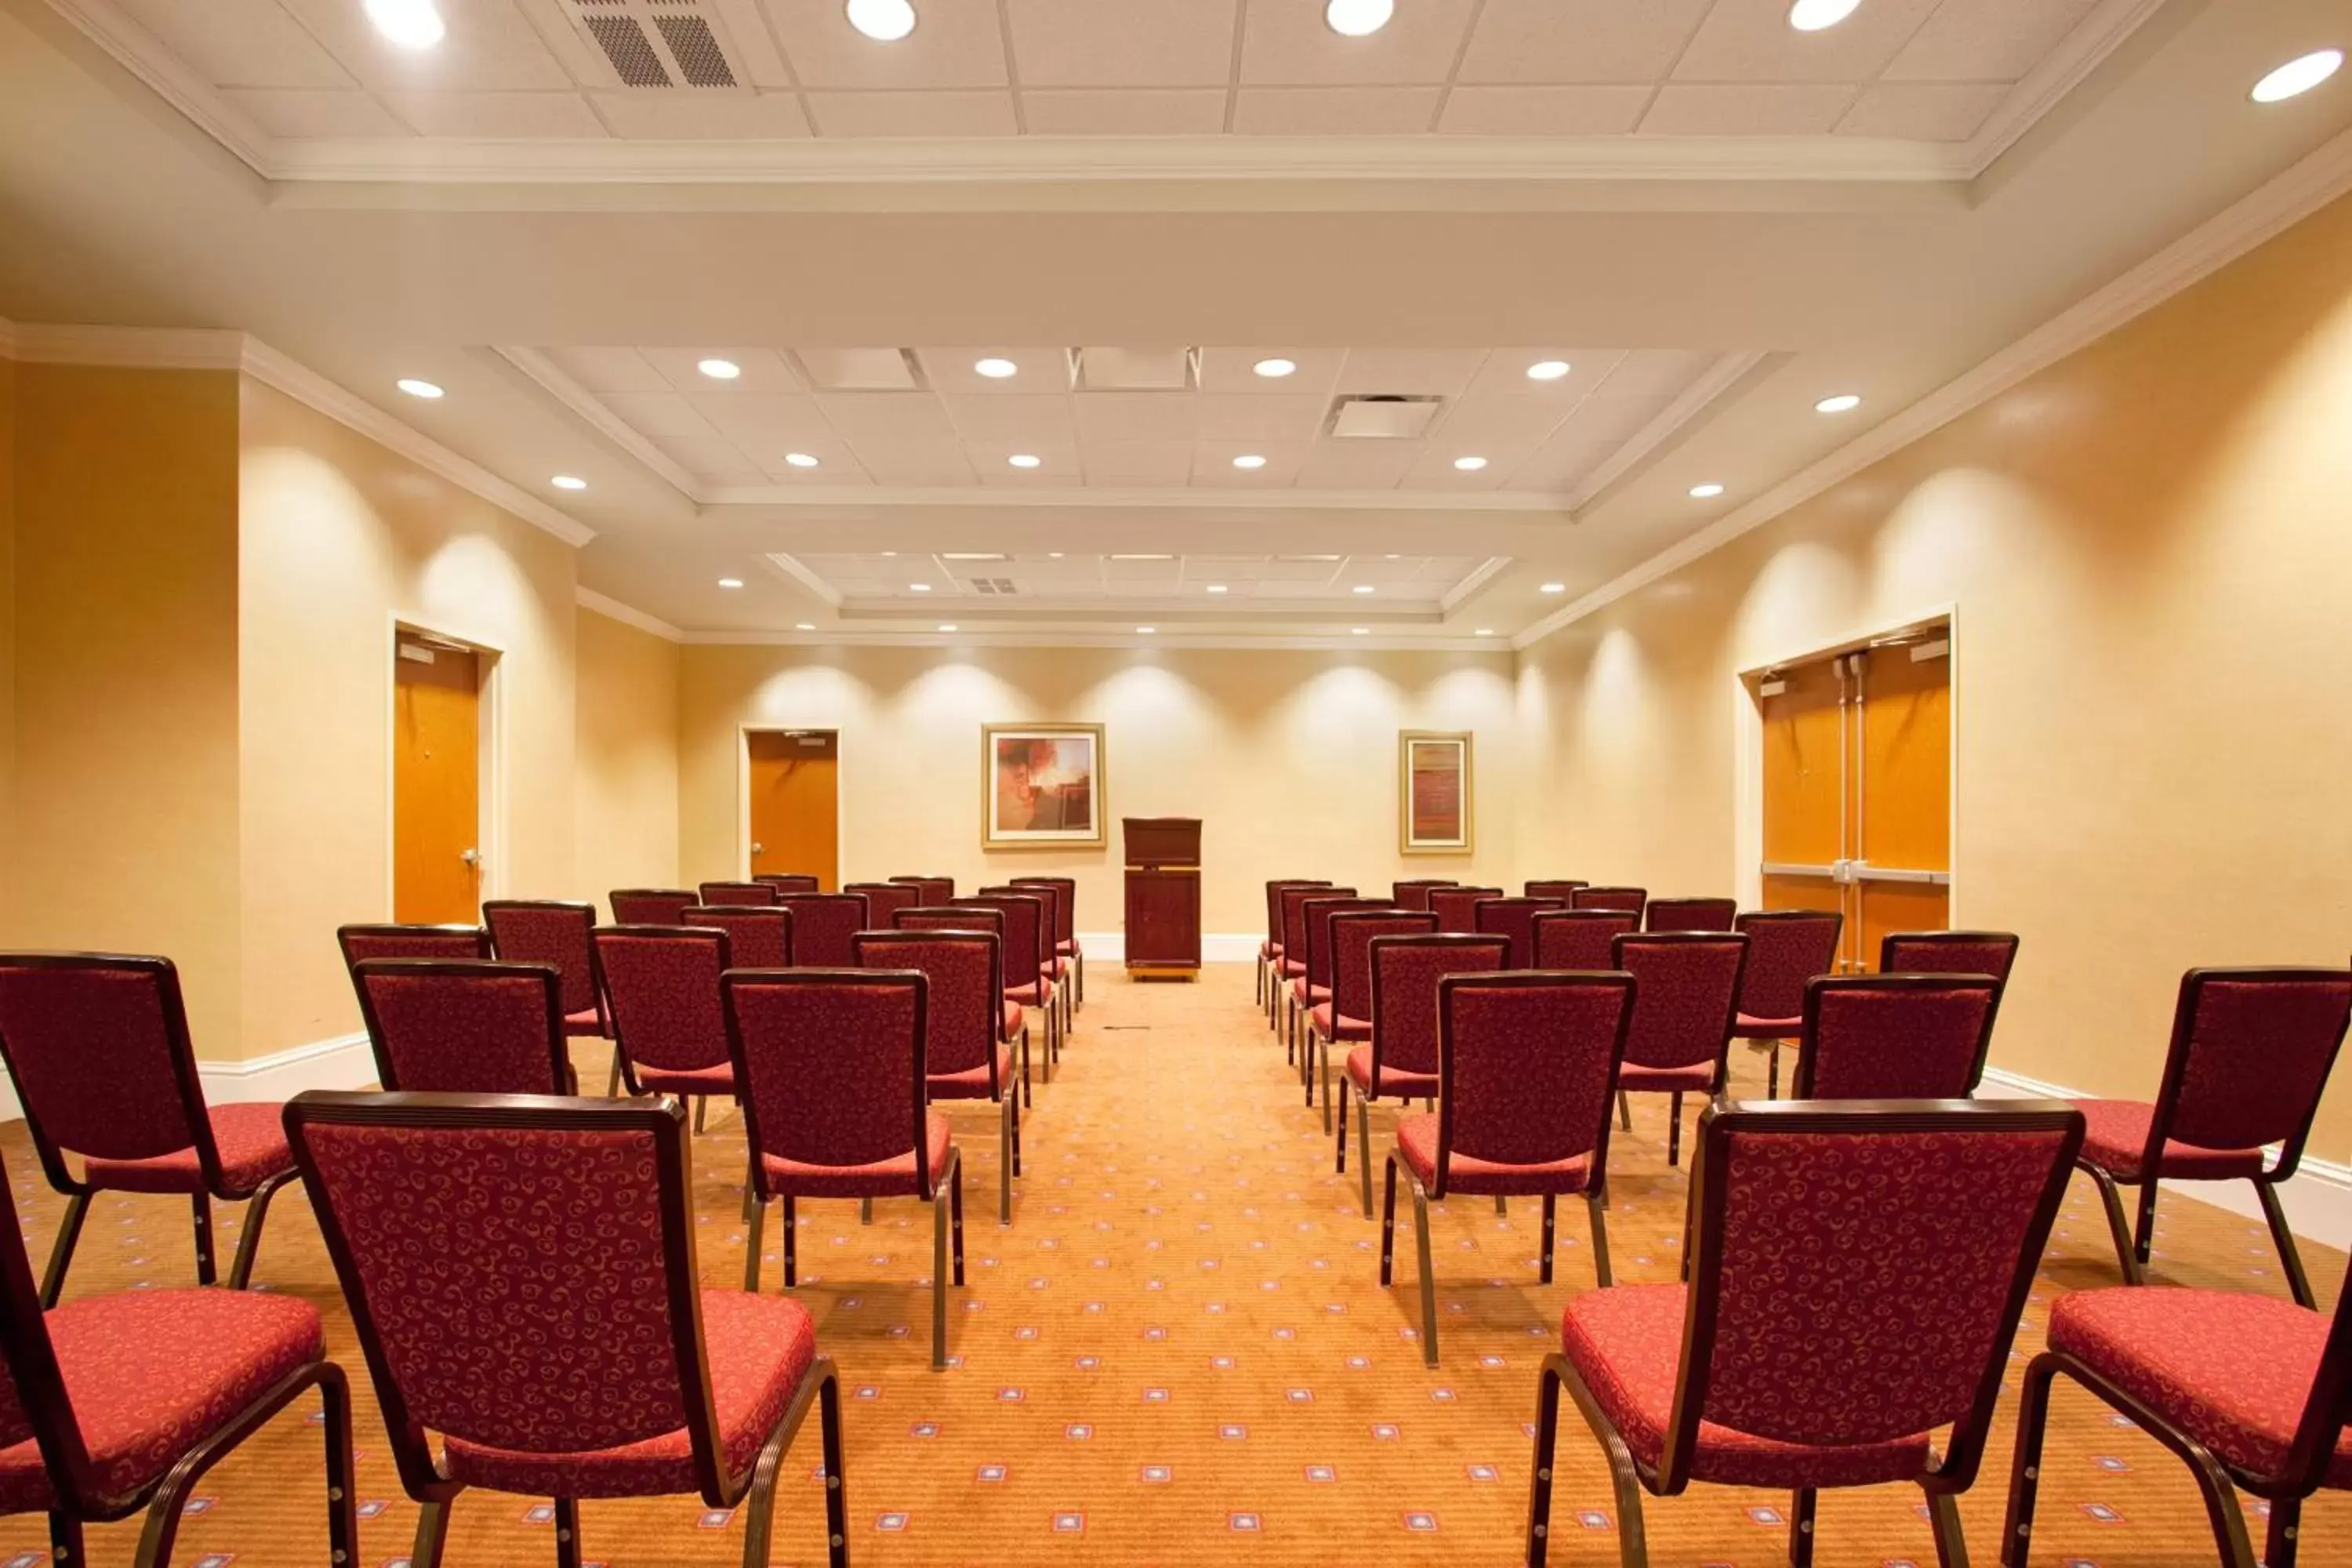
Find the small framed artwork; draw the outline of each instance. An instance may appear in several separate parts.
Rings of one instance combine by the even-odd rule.
[[[1092,724],[983,725],[983,850],[1101,847],[1107,844],[1104,727]]]
[[[1401,849],[1403,854],[1469,854],[1473,848],[1473,736],[1470,732],[1402,731],[1399,732]]]

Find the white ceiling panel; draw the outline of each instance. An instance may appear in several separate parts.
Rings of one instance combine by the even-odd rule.
[[[1064,394],[1069,389],[1068,353],[1062,348],[988,346],[969,348],[928,348],[916,351],[929,388],[939,393],[1000,395]],[[1013,365],[1013,374],[1000,376],[982,375],[976,367],[983,360],[1005,360]]]
[[[1196,444],[1192,477],[1193,485],[1219,489],[1286,489],[1294,483],[1311,447],[1306,442],[1282,443],[1265,441],[1202,441]],[[1234,458],[1245,456],[1263,457],[1265,465],[1253,470],[1234,467]]]
[[[1222,89],[1024,89],[1021,100],[1026,130],[1034,136],[1111,136],[1216,135],[1223,130],[1227,93]]]
[[[1674,66],[1673,79],[1688,82],[1852,83],[1874,79],[1904,47],[1940,0],[1869,0],[1844,21],[1827,28],[1805,33],[1789,26],[1790,0],[1717,0]],[[1972,9],[1977,0],[1958,0]]]
[[[1104,0],[1002,0],[1012,35],[1019,79],[1024,87],[1180,87],[1226,84],[1231,74],[1238,0],[1154,0],[1149,5],[1106,4]]]
[[[1665,75],[1707,11],[1709,0],[1485,0],[1459,75],[1464,83],[1652,83]]]
[[[291,138],[403,138],[412,133],[370,93],[352,88],[338,89],[228,89],[224,96],[271,135]]]
[[[1397,6],[1389,24],[1368,37],[1348,37],[1336,32],[1326,23],[1323,5],[1294,0],[1256,0],[1246,10],[1239,79],[1248,84],[1444,84],[1458,58],[1473,0],[1410,0]]]
[[[638,349],[624,347],[572,347],[547,349],[545,356],[581,386],[593,394],[674,391],[667,380]]]
[[[790,394],[757,393],[739,395],[689,395],[690,403],[710,426],[733,441],[757,462],[761,451],[772,448],[779,457],[786,449],[815,450],[815,445],[835,441],[835,433],[810,396]]]
[[[1082,439],[1110,441],[1191,442],[1198,433],[1200,398],[1191,394],[1111,392],[1085,394],[1073,398],[1076,428]]]
[[[1573,404],[1545,397],[1522,395],[1474,394],[1451,403],[1431,436],[1435,443],[1468,444],[1467,449],[1481,451],[1523,444],[1531,448],[1549,435],[1571,411]]]
[[[1619,357],[1598,386],[1597,395],[1603,398],[1639,396],[1672,397],[1685,390],[1715,360],[1715,355],[1696,350],[1652,350],[1633,351]]]
[[[1177,488],[1189,483],[1194,444],[1189,440],[1175,441],[1087,439],[1081,442],[1082,468],[1088,485],[1109,488]]]
[[[225,87],[330,88],[355,86],[353,77],[276,0],[210,0],[192,5],[189,0],[120,0],[122,9],[213,83]]]
[[[1612,373],[1625,357],[1625,351],[1525,346],[1493,350],[1468,385],[1467,396],[1523,395],[1538,397],[1565,405],[1580,401]],[[1526,373],[1531,366],[1549,362],[1559,362],[1569,365],[1567,373],[1552,380],[1532,380]]]
[[[1848,86],[1779,85],[1697,85],[1671,83],[1662,88],[1639,129],[1647,134],[1712,136],[1790,136],[1825,133],[1832,130],[1855,100],[1856,89]]]
[[[977,475],[961,443],[950,439],[921,441],[867,440],[859,443],[855,452],[858,462],[878,485],[911,488],[963,487],[977,483]]]
[[[2091,13],[2097,0],[1948,0],[1911,38],[1885,71],[1886,80],[2007,82],[2022,79]]]
[[[1373,491],[1395,489],[1415,464],[1426,447],[1421,441],[1345,441],[1327,440],[1317,443],[1297,478],[1298,488],[1319,490]]]
[[[1655,90],[1645,85],[1534,86],[1463,86],[1454,88],[1447,98],[1436,129],[1449,134],[1524,137],[1610,136],[1633,131]]]
[[[606,393],[602,401],[639,433],[675,452],[677,444],[689,441],[725,444],[725,439],[683,395],[673,392]]]
[[[1005,91],[937,90],[933,91],[812,91],[806,95],[808,114],[823,136],[851,138],[921,138],[1011,136],[1017,129],[1011,93]]]
[[[608,90],[590,95],[594,110],[616,136],[641,141],[739,141],[798,140],[811,134],[807,120],[797,94],[780,92],[677,92]]]
[[[918,26],[905,39],[881,47],[849,26],[841,0],[762,0],[793,70],[803,86],[814,89],[915,89],[1003,87],[1008,81],[995,0],[920,0]]]
[[[780,353],[772,349],[737,345],[712,345],[699,347],[643,350],[643,359],[676,390],[689,395],[739,395],[798,392],[799,383]],[[740,375],[730,380],[709,376],[698,368],[706,361],[724,361],[736,366]]]
[[[1926,83],[1883,83],[1868,88],[1836,128],[1844,134],[1941,142],[1963,142],[1975,135],[2007,96],[2010,88],[2000,84]]]
[[[1076,440],[1069,396],[1051,395],[952,395],[941,399],[957,433],[962,439],[1030,444],[1031,450],[1040,442],[1071,446]]]
[[[815,394],[815,400],[835,429],[856,447],[867,441],[912,441],[954,439],[956,432],[940,399],[929,393],[849,392]]]
[[[580,86],[580,79],[563,67],[545,39],[512,0],[474,0],[439,6],[447,31],[444,41],[430,51],[410,51],[383,38],[353,0],[279,0],[281,4],[351,71],[370,87],[444,92],[561,89]],[[177,0],[184,7],[210,14],[214,6]]]
[[[1338,393],[1460,395],[1484,363],[1491,352],[1484,349],[1434,351],[1379,349],[1349,349],[1334,388]]]
[[[1202,349],[1200,384],[1205,393],[1285,395],[1310,393],[1327,396],[1336,382],[1346,352],[1342,350],[1279,346]],[[1270,359],[1286,359],[1296,367],[1287,376],[1266,376],[1256,374],[1255,365]]]
[[[1437,87],[1367,88],[1339,87],[1331,88],[1244,88],[1234,96],[1234,130],[1244,135],[1287,136],[1412,135],[1429,132],[1444,89]]]
[[[1328,406],[1328,399],[1318,395],[1265,395],[1244,394],[1204,394],[1196,400],[1199,411],[1198,435],[1205,440],[1310,442],[1318,435]]]
[[[1083,480],[1083,472],[1074,440],[966,440],[965,450],[983,485],[1028,486],[1077,485]],[[1037,468],[1013,468],[1009,459],[1015,455],[1033,456],[1041,459]]]
[[[604,138],[608,132],[581,95],[572,91],[503,90],[421,90],[394,89],[384,91],[383,97],[401,119],[421,134],[431,137],[511,140],[573,140]]]

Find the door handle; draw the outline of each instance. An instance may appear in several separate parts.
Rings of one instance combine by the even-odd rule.
[[[460,860],[470,868],[478,868],[480,860],[480,853],[477,847],[469,847],[459,854]]]
[[[750,846],[750,851],[754,856],[764,854],[764,845],[758,841],[753,841]]]

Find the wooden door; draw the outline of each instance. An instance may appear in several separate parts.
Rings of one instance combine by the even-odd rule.
[[[823,891],[838,888],[838,808],[837,734],[830,731],[752,731],[747,734],[750,802],[750,851],[748,874],[802,873],[816,876]]]
[[[1780,671],[1759,687],[1763,731],[1763,835],[1762,903],[1766,909],[1835,909],[1842,900],[1835,868],[1845,854],[1846,703],[1842,670],[1829,659]]]
[[[1881,940],[1888,931],[1948,929],[1950,857],[1950,705],[1948,638],[1939,633],[1923,641],[1869,649],[1854,656],[1858,742],[1854,773],[1855,826],[1852,848],[1857,967],[1874,968]]]
[[[474,651],[401,638],[394,650],[395,691],[394,733],[394,918],[399,921],[476,923],[479,917],[479,661]]]

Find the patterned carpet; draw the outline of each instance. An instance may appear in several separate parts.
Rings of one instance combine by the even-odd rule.
[[[1251,1005],[1246,968],[1213,966],[1197,984],[1130,984],[1099,963],[1061,1078],[1037,1088],[1012,1227],[993,1224],[996,1143],[989,1110],[951,1107],[967,1165],[969,1285],[951,1300],[949,1372],[928,1371],[929,1219],[918,1203],[884,1204],[866,1228],[850,1203],[804,1205],[802,1291],[845,1384],[852,1557],[879,1564],[1501,1563],[1517,1562],[1524,1528],[1536,1372],[1569,1294],[1591,1283],[1582,1205],[1562,1205],[1557,1283],[1535,1284],[1536,1205],[1456,1202],[1437,1219],[1442,1368],[1423,1367],[1406,1206],[1396,1289],[1377,1288],[1377,1225],[1360,1217],[1354,1173],[1334,1174],[1330,1143]],[[2213,1561],[2195,1489],[2171,1456],[2079,1393],[2061,1393],[2051,1431],[2035,1564],[2183,1568]],[[316,1432],[289,1413],[206,1479],[175,1559],[196,1568],[289,1568],[326,1559]],[[401,1494],[364,1373],[306,1203],[289,1194],[271,1218],[256,1279],[318,1302],[359,1394],[363,1564],[404,1563],[418,1510]],[[1665,1166],[1663,1100],[1646,1097],[1613,1148],[1612,1253],[1621,1281],[1673,1279],[1684,1179]],[[1785,1495],[1701,1487],[1646,1510],[1654,1563],[1758,1567],[1785,1562]],[[193,1280],[184,1203],[136,1196],[95,1205],[68,1294]],[[740,1531],[683,1499],[583,1505],[586,1555],[614,1564],[738,1563]],[[2221,1210],[2168,1198],[2158,1235],[2157,1279],[2284,1293],[2264,1232]],[[1827,1566],[1933,1562],[1915,1489],[1886,1488],[1823,1498],[1817,1560]],[[1564,1419],[1554,1562],[1615,1563],[1612,1499],[1598,1448],[1570,1411]],[[717,1109],[697,1146],[700,1266],[712,1285],[740,1282],[740,1128]],[[456,1565],[552,1562],[551,1525],[543,1501],[474,1492],[456,1505],[448,1560]],[[2019,1343],[2021,1368],[2054,1295],[2116,1279],[2095,1193],[2076,1180]],[[772,1556],[804,1568],[824,1561],[814,1422],[791,1455]],[[1977,1562],[1996,1562],[2014,1403],[2006,1401],[1984,1477],[1961,1507]],[[40,1181],[20,1123],[0,1130],[37,1268],[62,1205]],[[2352,1564],[2352,1497],[2325,1493],[2306,1512],[2305,1563]],[[39,1519],[0,1520],[0,1568],[46,1562]],[[92,1531],[94,1563],[130,1563],[137,1521]],[[2347,1260],[2313,1246],[2309,1270],[2331,1306]],[[1739,1052],[1738,1085],[1760,1084],[1760,1059]],[[1375,1157],[1387,1144],[1388,1113],[1375,1111]],[[582,1055],[583,1081],[603,1082],[604,1066]],[[239,1216],[222,1224],[225,1258]]]

